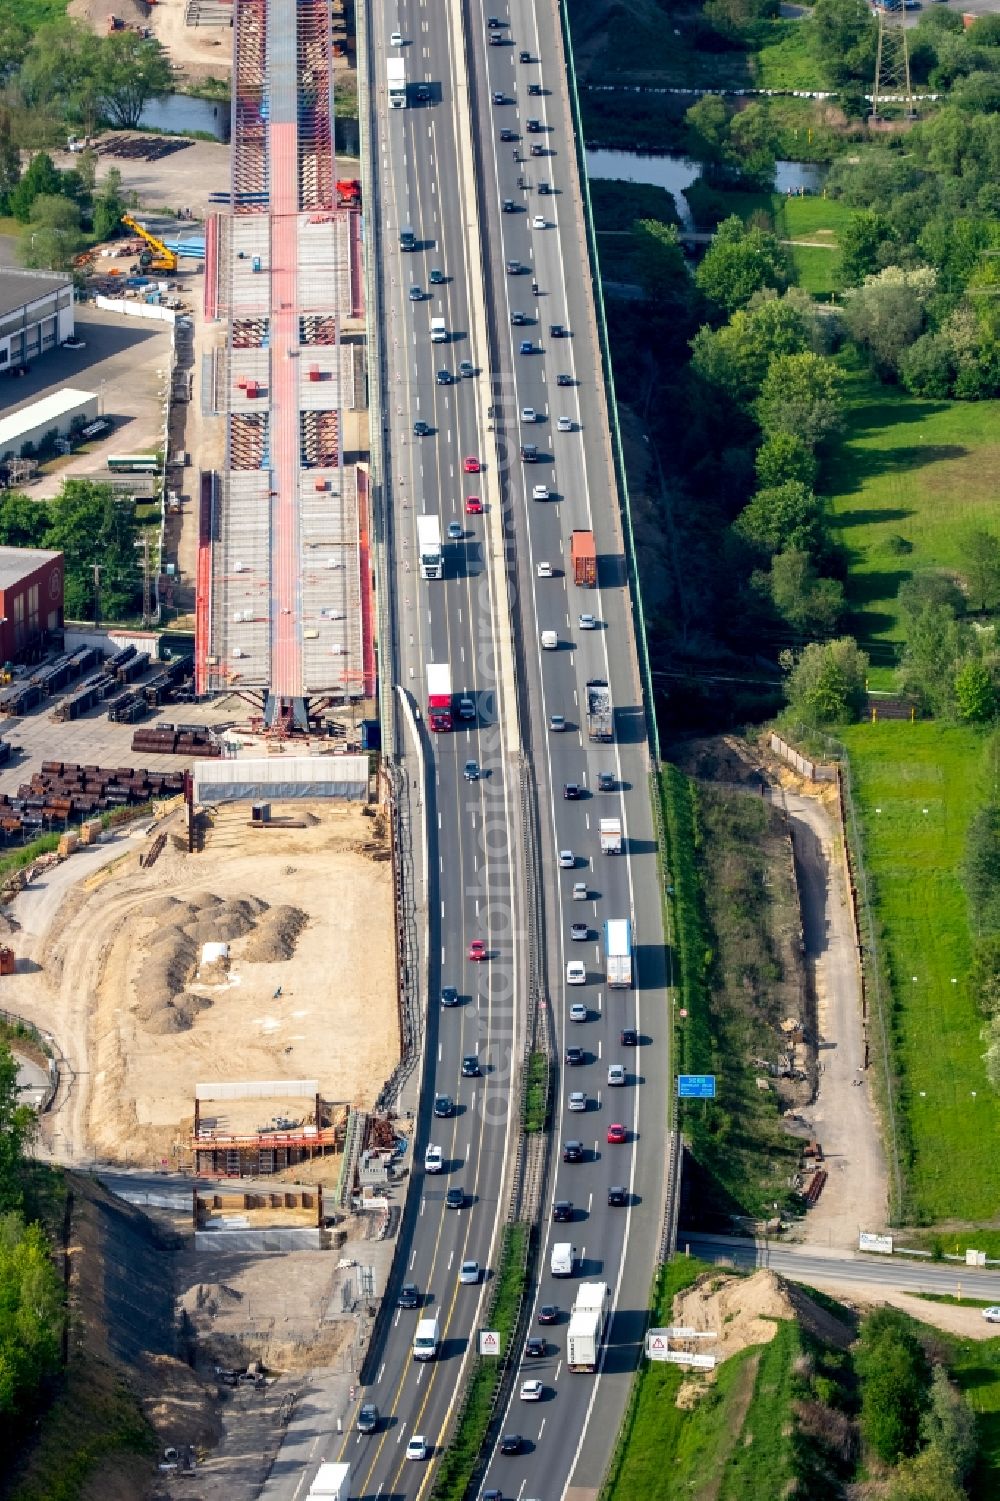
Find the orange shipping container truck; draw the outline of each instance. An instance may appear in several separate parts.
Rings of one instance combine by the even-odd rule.
[[[597,566],[595,540],[592,531],[575,530],[571,533],[570,548],[571,568],[575,584],[584,587],[595,588],[597,583]]]

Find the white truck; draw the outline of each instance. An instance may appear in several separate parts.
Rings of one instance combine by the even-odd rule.
[[[574,1302],[567,1331],[566,1352],[568,1369],[573,1372],[594,1372],[597,1368],[607,1323],[610,1302],[608,1285],[603,1282],[581,1284]]]
[[[443,558],[440,522],[436,515],[425,514],[417,517],[418,548],[421,577],[427,579],[443,579]]]
[[[622,835],[621,820],[617,818],[602,818],[599,822],[600,846],[602,854],[617,855],[622,853]]]
[[[631,926],[628,919],[608,919],[605,923],[604,937],[605,941],[606,980],[609,988],[627,988],[632,986],[632,947]]]
[[[440,343],[448,342],[448,332],[446,322],[442,316],[432,317],[430,324],[430,336],[431,342]]]
[[[341,1462],[326,1462],[321,1464],[305,1501],[348,1501],[350,1485],[350,1464]]]
[[[426,1361],[433,1360],[436,1356],[440,1341],[440,1329],[438,1316],[434,1315],[430,1317],[421,1319],[418,1322],[413,1342],[412,1351],[414,1359],[418,1361]]]
[[[405,62],[403,58],[392,57],[387,60],[387,74],[389,105],[393,108],[406,108],[406,91]]]
[[[550,1256],[550,1272],[553,1277],[568,1277],[573,1275],[575,1257],[574,1248],[570,1242],[553,1243]]]

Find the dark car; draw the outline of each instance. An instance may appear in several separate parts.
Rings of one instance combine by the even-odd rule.
[[[530,148],[530,155],[533,157],[541,157],[544,153],[544,148],[539,144],[533,143]]]
[[[465,1197],[464,1190],[460,1187],[451,1187],[447,1190],[445,1201],[447,1208],[460,1209],[465,1205]]]
[[[506,24],[504,21],[494,16],[489,16],[487,23],[488,29],[492,30],[501,28]]]
[[[563,1161],[567,1163],[578,1163],[583,1161],[583,1146],[580,1141],[571,1139],[565,1142],[563,1148]]]
[[[375,1432],[378,1426],[379,1414],[377,1406],[373,1403],[363,1403],[359,1410],[356,1424],[358,1432],[367,1434]]]
[[[453,1007],[459,1005],[459,996],[456,988],[452,986],[443,986],[441,992],[441,1005],[444,1007]]]
[[[635,1028],[621,1028],[620,1037],[620,1044],[623,1046],[631,1046],[633,1047],[638,1045],[638,1034]]]
[[[579,800],[582,795],[581,789],[579,785],[575,783],[567,783],[563,785],[563,798],[566,800]]]
[[[615,784],[614,774],[607,771],[598,772],[597,783],[598,792],[610,792],[614,790]]]
[[[420,1296],[416,1284],[402,1284],[397,1300],[397,1306],[402,1309],[416,1309],[420,1304]]]
[[[517,1434],[506,1434],[501,1438],[500,1447],[500,1453],[504,1455],[515,1455],[520,1453],[523,1446],[523,1442],[521,1436]]]
[[[519,326],[524,325],[527,320],[524,313],[518,310],[512,310],[510,313],[510,322],[512,326]]]
[[[528,119],[526,122],[526,128],[529,133],[540,133],[543,128],[541,122],[536,119]]]
[[[585,1055],[584,1050],[580,1047],[572,1046],[566,1048],[564,1061],[567,1065],[574,1066],[583,1064],[585,1061]]]
[[[467,1055],[463,1057],[461,1067],[461,1073],[463,1077],[478,1077],[480,1073],[479,1061],[476,1055]]]
[[[526,50],[521,50],[519,53],[519,62],[523,64],[532,62],[532,57],[530,51]]]
[[[610,1207],[625,1207],[627,1203],[627,1189],[623,1186],[615,1185],[608,1188],[607,1202]]]
[[[589,935],[589,927],[587,923],[583,922],[574,922],[571,924],[570,935],[572,940],[577,941],[583,941],[587,939]]]
[[[434,1116],[440,1118],[447,1118],[451,1117],[454,1108],[452,1099],[448,1096],[444,1094],[437,1094],[434,1099],[433,1112]]]
[[[420,437],[431,434],[431,427],[425,421],[419,420],[413,424],[413,431],[414,435]]]
[[[489,37],[489,41],[490,45],[498,46],[503,44],[504,40],[497,32],[492,32]]]
[[[544,181],[539,182],[537,190],[540,195],[545,196],[551,195],[554,191],[551,184]]]
[[[559,1308],[554,1305],[543,1305],[539,1308],[538,1315],[538,1322],[542,1325],[551,1325],[558,1321],[560,1314]]]
[[[495,91],[492,96],[492,101],[494,105],[499,106],[506,104],[507,101],[504,93],[499,91]]]
[[[549,331],[552,338],[562,338],[568,336],[565,326],[558,324],[551,324]]]
[[[557,386],[564,387],[568,387],[573,385],[573,379],[569,374],[559,373],[557,376]]]
[[[528,88],[528,92],[529,96],[540,96],[542,93],[542,88],[540,83],[529,83]]]
[[[512,213],[516,212],[516,205],[513,200],[505,199],[502,204],[503,213]]]
[[[472,361],[465,359],[460,362],[459,367],[459,375],[463,378],[468,378],[473,376],[475,372],[475,368]]]
[[[437,372],[436,377],[437,384],[444,386],[452,384],[452,376],[450,372],[442,369]]]
[[[555,1222],[564,1223],[572,1221],[574,1211],[572,1201],[558,1200],[553,1204],[553,1219]]]
[[[541,1358],[546,1356],[548,1351],[547,1341],[541,1337],[529,1337],[526,1342],[524,1350],[525,1357],[536,1358]]]
[[[429,276],[429,282],[434,285],[441,285],[446,281],[443,273],[439,268],[430,269]]]
[[[426,102],[430,100],[431,95],[431,91],[429,86],[425,84],[419,84],[416,88],[416,97],[419,102]]]
[[[509,127],[505,127],[500,130],[499,137],[502,142],[510,142],[518,140],[517,132]]]

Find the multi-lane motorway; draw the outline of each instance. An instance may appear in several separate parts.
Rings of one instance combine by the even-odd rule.
[[[382,1421],[374,1435],[349,1434],[342,1453],[353,1462],[352,1496],[426,1495],[488,1287],[458,1285],[459,1264],[469,1257],[490,1268],[503,1215],[503,1172],[514,1140],[512,1060],[520,1055],[526,932],[516,766],[521,751],[533,765],[545,877],[547,979],[556,1049],[579,1046],[586,1061],[557,1075],[553,1147],[572,1136],[585,1144],[584,1162],[559,1164],[550,1176],[535,1302],[560,1305],[560,1322],[546,1328],[550,1352],[524,1369],[546,1388],[537,1406],[513,1401],[504,1425],[526,1439],[521,1455],[492,1457],[484,1485],[526,1497],[560,1497],[571,1484],[593,1492],[616,1434],[638,1350],[661,1222],[666,1138],[667,1024],[663,942],[644,724],[588,281],[561,54],[554,13],[521,0],[504,7],[403,1],[372,11],[374,154],[380,230],[379,276],[400,681],[420,711],[425,707],[426,662],[450,662],[455,693],[476,699],[477,719],[442,735],[418,725],[434,797],[428,811],[429,1005],[426,1085],[413,1165],[420,1205],[404,1264],[425,1305],[395,1317],[374,1382],[358,1396],[378,1404]],[[581,1276],[608,1281],[616,1304],[603,1369],[597,1376],[567,1374],[562,1357],[568,1309]],[[610,992],[603,983],[602,924],[609,916],[633,919],[637,988]],[[415,519],[431,512],[463,534],[446,545],[445,577],[420,579]],[[592,745],[584,730],[585,682],[607,678],[616,706],[616,742]],[[578,589],[567,575],[569,533],[592,527],[601,564],[600,589]],[[417,1318],[430,1311],[440,1317],[443,1346],[437,1362],[416,1364],[409,1353]],[[624,821],[626,855],[600,856],[597,819],[616,814]],[[547,1273],[553,1237],[577,1248],[577,1276],[554,1283]],[[385,58],[406,58],[408,108],[388,107]],[[406,1461],[406,1442],[418,1432],[433,1446],[431,1462]],[[573,1200],[573,1223],[551,1226],[552,1199]],[[422,1173],[427,1143],[442,1147],[445,1172]],[[458,1111],[444,1120],[431,1114],[434,1093],[451,1095]],[[586,961],[586,985],[565,986],[568,959]],[[568,1114],[568,1089],[587,1091],[587,1112]],[[625,1063],[628,1084],[608,1090],[608,1065]],[[458,1185],[468,1196],[462,1209],[445,1207],[445,1190]],[[430,342],[431,318],[445,319],[447,343]],[[520,443],[535,442],[542,461],[521,464]],[[606,1143],[612,1121],[628,1127],[625,1145]],[[462,1058],[477,1053],[482,1075],[463,1077]],[[439,1006],[441,986],[456,986],[460,1005]],[[402,251],[398,231],[412,225],[418,249]],[[637,1027],[641,1045],[622,1049],[621,1028]],[[611,1185],[627,1187],[626,1204],[608,1207]],[[476,938],[487,943],[487,962],[466,957]],[[570,941],[570,922],[587,921],[587,940]],[[542,652],[540,634],[555,630],[560,648]],[[598,772],[611,772],[614,790],[597,793]],[[586,1021],[569,1021],[573,1001],[586,1004]],[[479,762],[482,778],[464,780],[468,759]],[[581,612],[594,614],[598,629],[579,629]],[[566,730],[549,732],[552,714],[565,716]],[[581,799],[563,798],[566,783],[579,784]],[[572,869],[556,863],[565,849],[575,854]],[[530,498],[540,483],[551,497]]]

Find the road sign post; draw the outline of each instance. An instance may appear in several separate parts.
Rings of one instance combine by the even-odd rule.
[[[481,1330],[479,1337],[479,1353],[481,1357],[489,1356],[498,1357],[500,1353],[500,1338],[497,1331]]]
[[[716,1075],[685,1075],[678,1075],[678,1098],[703,1099],[714,1099],[716,1095]]]

